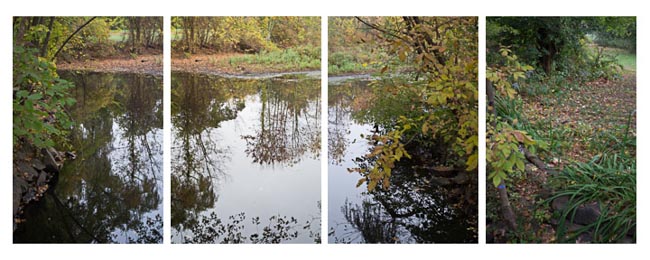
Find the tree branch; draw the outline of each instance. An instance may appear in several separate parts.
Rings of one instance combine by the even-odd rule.
[[[412,43],[408,40],[396,34],[379,27],[378,26],[367,22],[361,19],[360,17],[356,16],[355,17],[356,19],[365,25],[373,29],[381,32],[386,34],[404,41],[410,43],[408,44]]]
[[[51,61],[54,61],[59,53],[72,37],[77,34],[77,33],[91,22],[96,18],[96,16],[89,19],[89,20],[79,27],[69,36],[68,37],[59,48],[51,59]]]

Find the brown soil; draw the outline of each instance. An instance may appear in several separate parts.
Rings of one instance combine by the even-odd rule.
[[[82,70],[108,72],[131,72],[158,75],[163,75],[163,58],[162,54],[146,54],[144,55],[139,55],[136,57],[120,57],[100,59],[94,59],[83,61],[77,60],[69,62],[60,62],[57,65],[57,69],[62,70]]]

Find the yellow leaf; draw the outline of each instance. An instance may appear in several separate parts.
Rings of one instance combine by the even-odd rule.
[[[375,191],[374,190],[377,184],[377,181],[371,179],[370,182],[369,182],[367,187],[369,192]]]
[[[478,154],[472,154],[468,159],[467,164],[467,166],[466,170],[469,171],[476,169],[478,166]]]
[[[365,181],[366,183],[366,178],[362,178],[360,179],[359,179],[356,185],[356,187],[357,187],[361,186]]]
[[[387,178],[383,180],[382,185],[384,190],[387,190],[390,186],[390,180]]]
[[[374,152],[372,152],[367,156],[369,157],[373,157],[380,154],[383,150],[383,146],[381,144],[380,146],[376,146],[373,151]]]

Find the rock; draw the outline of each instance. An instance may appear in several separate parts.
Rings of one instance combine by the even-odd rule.
[[[591,203],[578,206],[575,210],[575,215],[573,218],[573,223],[583,225],[588,225],[593,223],[597,221],[601,213],[600,206],[598,202],[591,202]],[[553,200],[552,205],[551,205],[554,211],[563,211],[567,206],[569,202],[569,196],[562,196]],[[570,219],[572,217],[573,213],[569,213],[566,217]]]
[[[461,172],[451,180],[456,184],[460,184],[459,185],[467,183],[469,180],[469,178],[468,174],[464,172]]]
[[[60,166],[56,159],[58,155],[57,151],[53,151],[57,154],[53,154],[50,150],[46,149],[42,149],[41,151],[44,157],[43,162],[44,163],[46,167],[46,171],[54,173],[58,173]]]
[[[19,208],[22,197],[22,194],[27,191],[29,185],[24,179],[17,176],[13,176],[13,203],[14,217],[18,212]]]
[[[560,196],[552,201],[552,209],[555,211],[560,211],[564,210],[564,207],[565,209],[568,202],[569,197],[567,196]]]
[[[23,202],[26,203],[27,203],[36,198],[36,190],[32,187],[30,188],[28,188],[27,191],[22,198]]]
[[[596,222],[600,216],[601,212],[600,207],[598,202],[591,202],[593,203],[585,204],[580,206],[576,209],[575,216],[573,222],[577,224],[588,225]]]
[[[44,170],[46,166],[38,159],[32,159],[32,167],[37,170],[40,171]]]
[[[45,184],[46,184],[47,177],[47,173],[45,171],[41,171],[39,175],[38,179],[36,183],[39,187]]]
[[[38,173],[32,166],[27,164],[27,163],[21,161],[17,163],[17,168],[19,175],[23,177],[26,181],[32,181],[38,177]]]
[[[618,241],[617,242],[617,243],[632,244],[636,243],[636,239],[630,236],[625,236],[625,237]]]
[[[451,184],[451,182],[449,178],[439,177],[431,177],[432,182],[440,186],[446,186]]]

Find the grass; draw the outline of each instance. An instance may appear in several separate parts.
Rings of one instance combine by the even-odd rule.
[[[367,73],[377,71],[382,68],[379,68],[378,64],[371,59],[369,54],[364,51],[356,50],[348,49],[350,50],[330,53],[328,60],[328,74],[331,75],[350,74],[359,73]]]
[[[109,34],[109,40],[115,42],[121,42],[127,39],[128,37],[128,33],[127,35],[124,31],[118,30],[111,30]]]
[[[635,110],[636,88],[634,72],[636,56],[621,50],[608,48],[604,51],[617,57],[616,62],[624,66],[625,70],[623,77],[612,80],[599,79],[586,82],[570,80],[562,75],[528,80],[517,87],[522,99],[496,99],[495,108],[501,119],[509,122],[517,129],[527,131],[534,139],[546,144],[546,150],[534,152],[551,167],[561,171],[556,175],[545,175],[544,181],[537,181],[531,178],[511,183],[511,199],[521,225],[518,229],[505,235],[505,242],[575,242],[582,231],[592,232],[592,242],[619,242],[631,233],[636,241],[635,233],[627,232],[636,227],[636,118]],[[561,195],[571,198],[566,210],[554,213],[555,218],[572,220],[577,208],[586,203],[598,202],[602,215],[595,223],[570,232],[568,226],[561,224],[553,227],[547,219],[550,213],[549,202]],[[535,199],[547,182],[554,191],[552,198]],[[498,206],[496,198],[491,196],[487,204]],[[498,210],[490,214],[490,219],[499,219]],[[535,176],[535,167],[526,176]]]
[[[328,75],[360,74],[380,72],[385,67],[389,68],[391,72],[412,70],[413,62],[409,61],[401,62],[397,59],[391,56],[383,50],[371,50],[361,45],[356,46],[342,47],[335,50],[330,50],[328,58]]]
[[[617,63],[618,63],[623,66],[625,70],[632,71],[636,71],[636,54],[627,53],[625,52],[621,52],[616,55]]]
[[[603,53],[615,57],[617,63],[623,66],[624,70],[634,72],[636,71],[636,53],[632,53],[626,50],[617,48],[607,47],[600,47],[604,49]],[[591,51],[595,53],[597,46],[590,46]]]
[[[290,71],[316,69],[320,69],[320,48],[313,46],[302,46],[282,50],[270,51],[271,52],[265,51],[255,54],[248,54],[237,56],[222,60],[212,60],[209,62],[223,66],[236,67],[254,71],[256,68],[261,67],[267,68],[272,67],[277,70],[284,71]]]
[[[569,197],[569,202],[564,210],[560,212],[560,219],[567,219],[572,222],[579,207],[587,203],[598,202],[601,213],[596,222],[585,226],[574,232],[569,232],[563,221],[558,225],[557,234],[558,242],[573,240],[583,231],[593,230],[593,242],[600,243],[617,242],[625,237],[632,229],[636,228],[636,158],[620,153],[596,155],[591,161],[584,163],[576,163],[566,168],[562,174],[555,177],[553,181],[561,183],[559,191],[547,201],[563,196]]]

